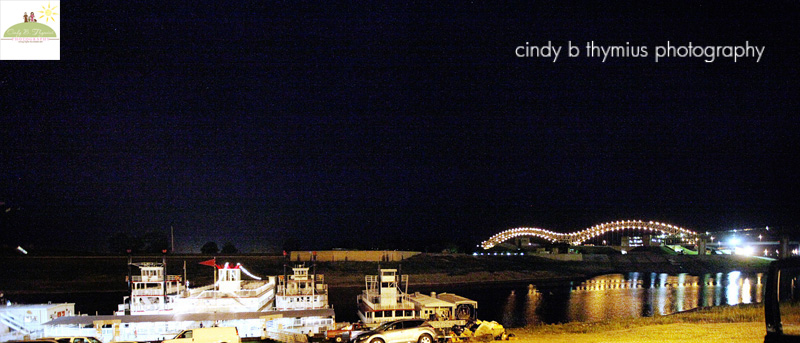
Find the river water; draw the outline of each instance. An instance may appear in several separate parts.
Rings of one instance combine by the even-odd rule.
[[[521,327],[529,324],[598,321],[608,319],[652,316],[656,314],[664,315],[709,306],[724,306],[762,302],[763,286],[767,279],[761,274],[747,274],[735,272],[698,275],[680,274],[674,275],[654,273],[636,273],[604,275],[581,281],[546,282],[538,283],[509,283],[486,285],[470,285],[423,287],[410,287],[408,292],[447,292],[462,295],[478,302],[478,315],[480,319],[497,321],[507,327]],[[357,321],[355,299],[361,288],[337,288],[330,290],[330,301],[336,309],[337,321]]]
[[[762,301],[765,276],[761,274],[746,274],[737,272],[698,275],[645,273],[611,274],[580,281],[543,282],[533,283],[505,283],[486,285],[445,285],[426,287],[409,287],[408,292],[437,293],[450,292],[478,301],[478,315],[480,319],[497,321],[507,327],[518,327],[538,323],[562,323],[576,321],[598,321],[606,319],[663,315],[708,306],[725,306],[745,303],[758,303]],[[17,303],[75,302],[77,312],[89,314],[111,314],[125,294],[121,291],[92,293],[28,294],[11,297]],[[361,287],[337,287],[329,289],[329,301],[335,309],[337,321],[357,322],[356,308],[356,296],[362,291]]]

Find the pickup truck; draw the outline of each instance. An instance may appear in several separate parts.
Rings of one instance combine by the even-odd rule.
[[[326,339],[334,341],[338,343],[351,341],[355,339],[358,335],[362,333],[370,330],[365,324],[358,322],[343,327],[339,329],[331,330],[326,330]]]

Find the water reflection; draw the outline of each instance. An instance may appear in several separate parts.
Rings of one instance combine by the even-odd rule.
[[[578,321],[597,321],[614,318],[651,316],[655,314],[664,315],[701,307],[755,303],[763,301],[762,274],[746,275],[739,272],[731,272],[726,274],[720,273],[696,276],[687,274],[670,275],[662,273],[644,273],[612,274],[599,276],[571,286],[568,293],[556,293],[538,290],[533,285],[529,285],[527,291],[516,290],[509,293],[503,312],[503,324],[509,326],[518,326],[540,322],[548,323]],[[561,304],[566,305],[566,311],[560,315],[554,315],[552,310]]]

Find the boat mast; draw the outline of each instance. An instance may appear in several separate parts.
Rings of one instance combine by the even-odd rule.
[[[312,290],[312,303],[313,301],[313,297],[315,294],[316,280],[316,263],[317,253],[315,250],[312,257],[313,261],[313,265],[312,284],[311,282]]]
[[[167,293],[167,284],[166,280],[167,276],[166,269],[166,256],[167,250],[163,248],[162,253],[162,286],[163,290],[162,309],[166,309]]]
[[[132,271],[132,258],[131,254],[132,250],[131,249],[127,249],[128,257],[128,275],[127,279],[128,289],[130,296],[128,302],[128,312],[125,314],[129,314],[132,310],[133,301],[134,297],[133,294]]]
[[[188,286],[187,272],[186,267],[186,260],[184,260],[183,266],[184,276],[182,281]],[[188,296],[188,287],[185,286],[184,289],[184,296]]]

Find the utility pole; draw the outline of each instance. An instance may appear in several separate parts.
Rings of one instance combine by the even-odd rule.
[[[184,296],[188,296],[188,284],[186,266],[186,261],[185,259],[183,264],[183,268],[184,276],[183,274],[184,291]]]

